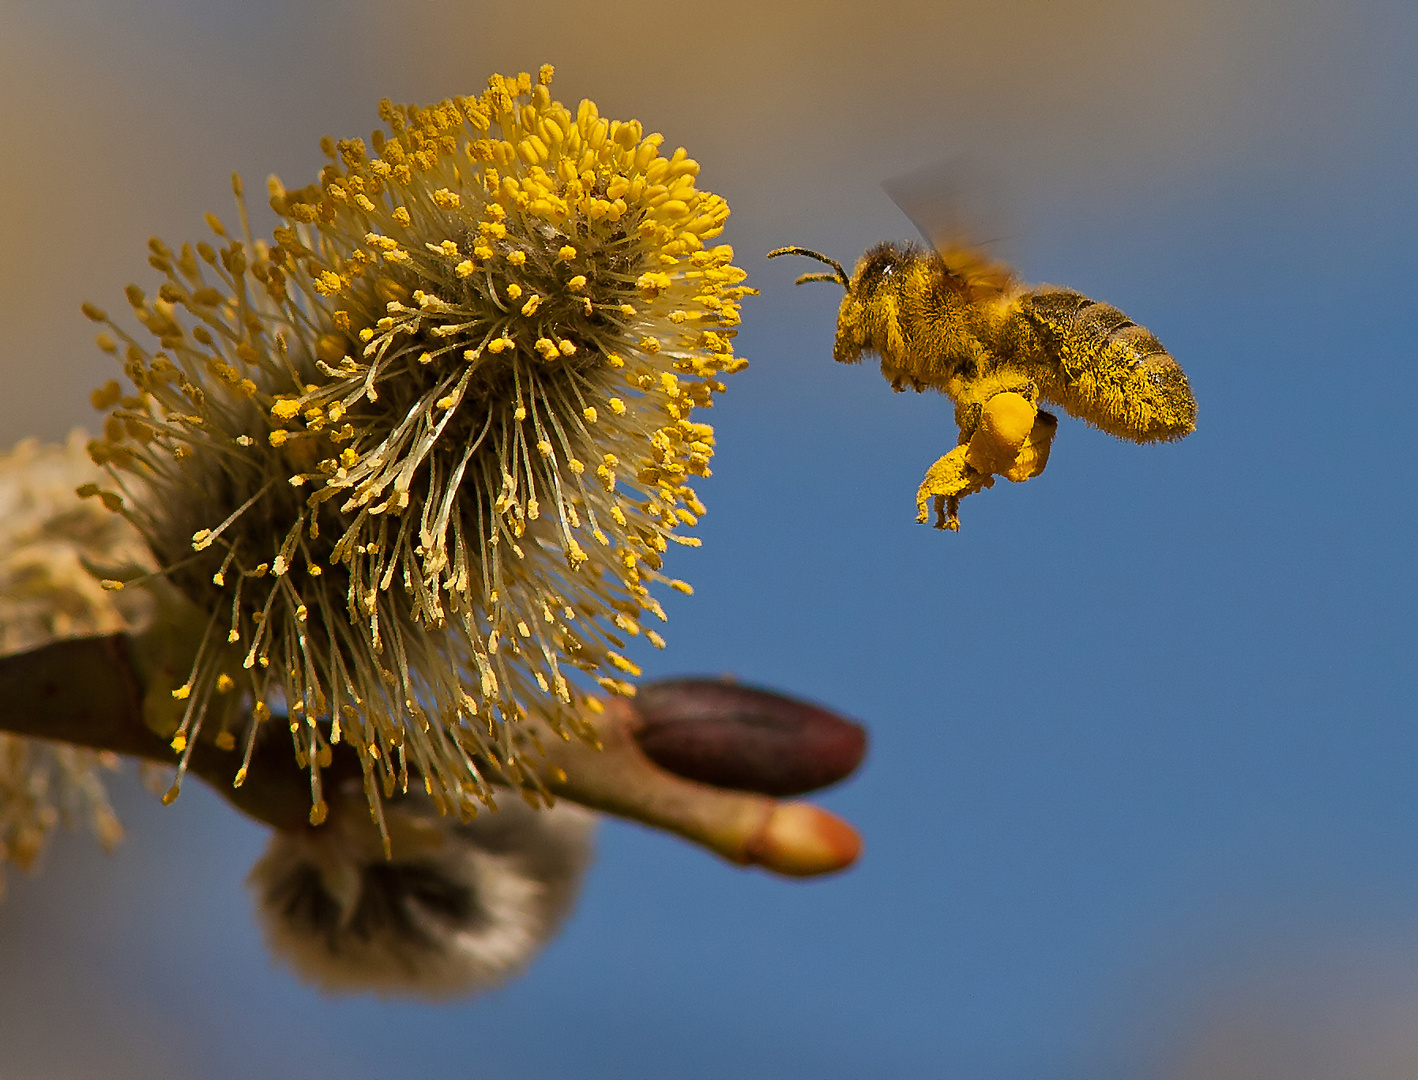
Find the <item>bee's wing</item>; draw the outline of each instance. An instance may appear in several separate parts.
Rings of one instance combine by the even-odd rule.
[[[981,287],[1004,290],[1014,277],[1002,254],[1009,234],[1005,209],[1009,202],[1004,179],[979,166],[957,159],[924,166],[886,181],[882,187],[940,256],[950,271]]]

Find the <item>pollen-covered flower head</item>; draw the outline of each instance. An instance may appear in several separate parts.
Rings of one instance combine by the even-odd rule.
[[[130,286],[129,303],[158,344],[141,344],[93,307],[87,313],[110,326],[99,344],[123,355],[135,393],[110,383],[95,399],[112,413],[93,454],[115,471],[139,473],[152,496],[126,505],[171,580],[210,616],[191,678],[176,690],[173,739],[182,748],[212,715],[219,745],[252,744],[270,703],[285,700],[298,756],[311,767],[316,820],[322,815],[318,772],[332,742],[347,739],[363,756],[369,793],[406,785],[412,767],[437,799],[461,808],[489,795],[478,762],[486,757],[518,779],[526,751],[516,721],[529,710],[573,728],[589,682],[629,695],[625,639],[641,634],[662,645],[643,617],[665,618],[652,586],[688,587],[662,576],[662,556],[704,512],[690,482],[708,473],[713,431],[691,415],[724,388],[718,377],[744,366],[730,351],[743,275],[727,247],[707,247],[729,213],[723,199],[695,188],[698,165],[679,149],[667,158],[638,122],[607,122],[587,100],[574,112],[551,100],[549,67],[539,77],[493,78],[485,94],[426,107],[380,106],[388,133],[323,145],[330,159],[317,185],[290,191],[271,181],[272,206],[285,222],[266,244],[209,218],[218,242],[173,250],[153,240],[151,262],[167,279],[154,299]],[[250,711],[212,707],[221,698],[252,703]]]

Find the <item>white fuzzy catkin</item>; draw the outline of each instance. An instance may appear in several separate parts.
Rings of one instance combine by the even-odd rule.
[[[485,811],[469,823],[438,814],[431,800],[419,794],[385,804],[384,812],[394,857],[386,860],[380,834],[356,788],[333,801],[329,820],[322,827],[275,834],[249,877],[267,945],[303,979],[328,992],[441,999],[485,991],[520,971],[552,937],[573,904],[590,857],[594,814],[568,803],[537,811],[505,792],[496,812]]]
[[[75,487],[104,478],[86,452],[87,437],[77,430],[65,445],[44,445],[29,439],[0,457],[0,656],[24,652],[62,639],[130,631],[142,627],[150,617],[150,597],[143,590],[106,591],[90,568],[109,574],[151,568],[153,559],[137,530],[124,517],[106,511],[97,500],[81,500]],[[41,740],[0,734],[0,869],[8,862],[27,869],[41,853],[49,831],[61,820],[87,821],[105,848],[117,843],[122,834],[98,773],[116,766],[115,756]]]

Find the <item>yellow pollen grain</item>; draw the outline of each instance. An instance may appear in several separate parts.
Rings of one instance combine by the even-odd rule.
[[[513,265],[518,266],[524,265],[527,257],[525,252],[520,250],[514,250],[507,255],[507,261]]]

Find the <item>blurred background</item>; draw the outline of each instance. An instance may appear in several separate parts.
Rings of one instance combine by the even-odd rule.
[[[117,373],[93,345],[80,300],[121,310],[124,283],[155,284],[143,244],[200,238],[204,210],[230,216],[229,173],[303,183],[320,168],[319,136],[369,135],[379,97],[425,102],[482,89],[489,74],[557,65],[554,96],[641,121],[702,161],[701,182],[735,208],[727,235],[763,295],[747,302],[739,349],[753,361],[710,416],[720,433],[700,551],[682,551],[669,570],[698,589],[671,606],[668,651],[642,657],[649,676],[722,673],[819,700],[870,725],[873,750],[859,777],[821,799],[864,832],[865,857],[845,876],[797,884],[730,867],[662,835],[610,823],[578,913],[525,979],[480,1000],[437,1006],[320,997],[271,964],[259,940],[242,882],[265,837],[194,783],[166,810],[129,775],[115,786],[129,840],[109,858],[85,835],[58,836],[37,876],[13,876],[0,912],[0,1078],[162,1077],[795,1078],[1409,1080],[1418,1073],[1418,766],[1413,381],[1418,270],[1418,100],[1412,91],[1418,10],[1402,0],[996,0],[498,4],[441,0],[0,0],[0,238],[0,443],[95,424],[87,392]],[[872,363],[851,369],[829,359],[838,290],[790,283],[811,265],[762,260],[771,247],[802,243],[850,264],[869,243],[914,234],[881,182],[950,159],[997,178],[1007,251],[1026,279],[1070,286],[1119,307],[1157,334],[1186,369],[1200,403],[1199,431],[1180,445],[1137,448],[1063,419],[1047,474],[968,499],[958,536],[913,524],[915,484],[956,436],[943,396],[891,393]]]

